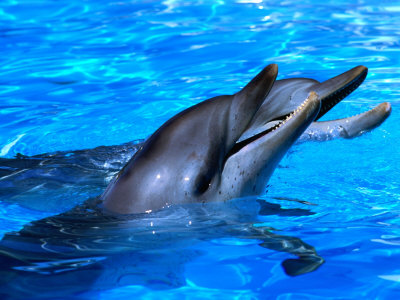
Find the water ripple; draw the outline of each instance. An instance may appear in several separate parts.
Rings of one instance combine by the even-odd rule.
[[[355,140],[308,144],[295,147],[282,162],[272,178],[264,199],[286,211],[309,210],[315,214],[303,216],[268,215],[260,217],[260,224],[279,229],[284,233],[304,239],[325,255],[326,264],[315,273],[293,280],[283,276],[280,265],[284,254],[260,253],[258,245],[227,237],[207,242],[173,257],[177,265],[186,263],[185,279],[161,277],[158,286],[165,288],[167,282],[182,286],[157,292],[139,285],[106,290],[102,296],[119,298],[123,295],[167,297],[200,295],[206,297],[266,297],[279,299],[298,298],[396,298],[398,250],[400,182],[398,178],[400,155],[398,148],[399,133],[400,65],[399,47],[400,11],[398,4],[379,1],[292,1],[172,1],[33,1],[3,0],[0,5],[0,35],[2,50],[0,69],[0,156],[10,158],[19,153],[31,155],[92,148],[102,145],[118,145],[148,136],[174,114],[206,98],[235,92],[269,62],[279,63],[279,79],[287,77],[309,77],[323,81],[362,63],[369,68],[369,75],[361,87],[327,115],[328,119],[358,114],[384,101],[392,102],[393,114],[380,128]],[[84,167],[76,162],[62,169],[70,175],[62,177],[56,167],[40,172],[36,169],[15,174],[14,187],[3,185],[0,209],[2,233],[20,229],[23,224],[69,208],[89,197],[100,193],[106,182],[127,157],[115,155],[113,158],[95,160]],[[216,289],[215,282],[226,284],[225,291]],[[99,295],[89,290],[85,296],[94,298]],[[130,280],[128,275],[120,278],[121,285]],[[35,200],[48,199],[41,207]],[[46,175],[58,175],[45,183]],[[156,258],[148,253],[138,258]],[[231,277],[221,282],[221,274]],[[332,282],[341,289],[332,290]],[[74,262],[66,262],[63,266],[68,267]],[[138,275],[146,271],[138,268]],[[216,270],[214,276],[207,270]],[[204,252],[201,258],[196,251]]]

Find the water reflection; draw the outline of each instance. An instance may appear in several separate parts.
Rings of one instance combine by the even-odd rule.
[[[191,204],[170,207],[157,212],[125,216],[104,215],[98,198],[93,198],[63,213],[26,224],[20,231],[7,233],[0,242],[0,296],[32,297],[36,295],[56,297],[64,297],[89,290],[101,290],[128,285],[140,285],[153,289],[175,288],[187,284],[184,274],[185,264],[203,255],[203,251],[195,246],[203,242],[228,238],[238,241],[248,241],[271,250],[289,253],[291,257],[282,262],[283,269],[290,277],[314,271],[323,263],[323,259],[316,253],[315,249],[298,238],[274,233],[275,229],[258,225],[260,216],[276,215],[285,216],[307,216],[314,213],[307,209],[285,209],[262,200],[248,199],[233,200],[225,203]],[[49,184],[64,197],[67,190],[73,189],[73,184],[98,187],[100,178],[113,173],[136,151],[140,144],[132,143],[117,147],[104,147],[73,152],[61,152],[31,157],[20,156],[14,159],[1,159],[1,181],[2,199],[7,199],[9,195],[29,192],[31,196],[23,198],[31,206],[50,204],[45,195],[40,196],[34,187]]]

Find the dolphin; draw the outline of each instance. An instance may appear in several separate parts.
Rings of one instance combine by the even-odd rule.
[[[284,79],[276,81],[277,65],[271,64],[265,68],[241,90],[235,94],[215,97],[207,100],[185,110],[169,120],[149,138],[111,182],[100,197],[106,212],[121,214],[143,213],[161,209],[170,205],[194,202],[225,201],[229,199],[260,195],[265,187],[277,164],[289,148],[299,137],[319,140],[339,137],[352,138],[376,127],[390,115],[391,107],[389,103],[384,103],[366,113],[344,119],[321,122],[315,122],[360,85],[366,77],[368,71],[366,67],[359,66],[321,83],[313,79],[303,78]]]
[[[282,120],[298,106],[311,91],[315,91],[319,95],[321,102],[321,109],[315,121],[311,124],[300,138],[299,141],[312,140],[330,140],[336,138],[353,138],[373,129],[380,125],[391,114],[391,107],[390,103],[386,102],[380,104],[374,108],[358,115],[341,119],[326,121],[317,121],[331,109],[359,86],[367,76],[368,70],[365,66],[358,66],[323,82],[308,78],[289,78],[276,81],[266,99],[251,121],[251,123],[238,141],[244,140],[256,135],[266,130]],[[283,107],[282,100],[285,104]]]
[[[296,108],[283,120],[271,128],[254,137],[237,142],[240,138],[262,105],[267,107],[266,98],[275,82],[277,74],[277,65],[271,64],[264,69],[240,91],[232,95],[219,96],[207,100],[185,110],[166,122],[149,138],[109,185],[101,196],[105,210],[113,213],[124,214],[143,213],[161,209],[170,205],[195,202],[221,201],[260,194],[277,164],[289,148],[317,116],[320,110],[321,103],[316,93],[310,92]],[[281,106],[288,106],[283,100]]]
[[[354,117],[322,122],[317,120],[361,84],[367,73],[366,67],[358,67],[321,83],[307,78],[276,80],[277,66],[273,64],[266,67],[240,91],[233,95],[212,98],[181,112],[163,125],[144,144],[129,144],[117,147],[102,147],[94,149],[26,157],[21,156],[9,161],[0,161],[6,167],[0,175],[6,183],[23,181],[25,170],[63,170],[68,176],[59,175],[63,182],[76,182],[76,169],[63,167],[69,164],[98,169],[111,151],[123,161],[133,148],[140,148],[110,183],[100,198],[91,199],[66,212],[27,224],[17,233],[7,233],[0,242],[0,261],[3,267],[0,278],[0,294],[9,295],[10,287],[35,292],[30,288],[21,289],[21,282],[36,285],[39,273],[46,287],[54,285],[54,279],[69,286],[74,283],[77,289],[85,290],[88,278],[101,284],[119,285],[121,278],[132,284],[143,281],[140,270],[149,269],[142,263],[155,259],[160,267],[155,274],[157,278],[148,282],[169,282],[172,274],[179,275],[180,271],[160,263],[158,253],[153,259],[153,251],[146,253],[147,247],[162,249],[172,241],[168,226],[172,209],[172,220],[178,220],[178,242],[185,244],[189,241],[233,235],[261,241],[260,247],[291,253],[298,258],[284,260],[281,264],[288,275],[295,276],[313,271],[324,263],[313,247],[295,237],[273,234],[270,229],[251,225],[258,219],[239,205],[237,215],[247,219],[240,226],[235,218],[236,208],[226,214],[227,207],[236,205],[236,200],[223,205],[223,215],[215,214],[213,205],[220,201],[262,194],[269,178],[282,157],[293,143],[300,138],[327,139],[338,137],[350,138],[372,129],[384,121],[390,113],[390,104],[384,103],[369,111]],[[260,205],[259,215],[277,214],[308,215],[313,213],[307,210],[289,210],[257,200]],[[182,218],[181,207],[172,205],[193,202],[202,203],[211,202],[206,205],[191,205],[186,218]],[[202,230],[203,210],[209,220],[215,223],[215,230]],[[169,255],[166,259],[173,266],[180,265],[183,259],[179,254],[175,259]],[[99,175],[89,177],[90,182],[103,176],[105,170],[99,169]],[[190,226],[200,207],[199,221]],[[144,217],[126,214],[150,213]],[[162,222],[158,228],[153,226],[153,222]],[[174,218],[174,209],[178,210],[178,218]],[[221,227],[221,219],[226,225]]]
[[[237,197],[254,193],[244,191],[228,192],[228,187],[233,185],[239,188],[238,181],[244,182],[243,175],[234,177],[232,182],[225,178],[229,165],[235,165],[234,152],[239,152],[243,158],[239,163],[243,166],[250,156],[245,153],[251,147],[243,147],[263,136],[270,136],[268,132],[283,121],[293,111],[297,109],[312,90],[316,91],[320,95],[321,109],[316,119],[321,117],[347,95],[357,88],[363,81],[367,74],[367,67],[359,66],[321,83],[313,79],[305,78],[292,78],[280,80],[273,82],[273,76],[269,78],[264,92],[268,95],[263,99],[264,95],[257,100],[262,102],[258,108],[252,108],[255,112],[247,114],[251,120],[248,125],[242,124],[243,132],[234,144],[230,141],[230,151],[218,144],[219,139],[212,136],[212,129],[207,133],[203,132],[208,128],[212,128],[210,115],[207,110],[220,116],[215,104],[204,104],[201,109],[198,106],[191,108],[190,117],[186,117],[184,123],[179,115],[175,117],[170,121],[177,130],[182,130],[182,137],[180,141],[188,141],[187,137],[196,138],[196,144],[191,141],[193,147],[197,147],[196,153],[202,148],[203,164],[197,163],[207,169],[207,164],[213,160],[219,163],[213,170],[212,163],[208,167],[211,175],[216,175],[217,180],[213,181],[214,186],[221,178],[225,185],[223,189],[213,194],[209,192],[207,196],[212,200],[225,200],[226,196]],[[93,149],[42,154],[31,157],[19,155],[14,159],[0,159],[0,164],[5,168],[0,168],[2,201],[14,200],[15,188],[20,194],[22,189],[29,189],[29,195],[39,190],[35,187],[48,185],[48,176],[37,176],[54,170],[54,165],[63,167],[56,167],[57,173],[63,180],[57,186],[65,186],[70,190],[70,183],[76,186],[80,184],[87,189],[86,185],[96,183],[96,188],[92,196],[98,194],[99,187],[103,188],[104,177],[110,177],[127,163],[134,153],[139,149],[149,152],[150,146],[144,147],[145,143],[134,142],[118,146],[104,146]],[[316,140],[327,140],[335,138],[350,138],[355,137],[378,126],[390,115],[391,109],[390,104],[385,102],[366,112],[352,117],[329,121],[313,121],[297,141]],[[252,166],[246,171],[248,175],[247,183],[249,188],[251,182],[257,183],[256,193],[266,180],[264,176],[258,177],[257,169]],[[176,199],[167,203],[171,204],[189,201],[209,201],[195,195],[192,200],[187,197],[180,202]],[[208,116],[200,116],[197,121],[191,123],[191,117],[200,111]],[[109,199],[106,195],[116,184],[114,179],[102,197]],[[190,123],[197,128],[191,132],[186,129],[187,136],[183,133]],[[236,96],[239,97],[252,89],[251,84]],[[78,165],[91,169],[90,176],[82,171]],[[209,148],[214,157],[208,160],[204,158]],[[120,174],[129,169],[138,171],[136,162],[134,167],[126,166]],[[169,157],[165,155],[162,165],[174,157],[174,153]],[[27,199],[27,205],[36,207],[36,202]],[[167,135],[166,130],[160,128],[157,135]],[[156,187],[162,196],[172,189],[163,192],[162,187]],[[189,184],[189,177],[193,180],[193,176],[184,176],[184,183]],[[147,187],[138,185],[137,190],[141,193]],[[222,128],[219,134],[224,135],[224,127],[221,123],[218,128]],[[185,161],[181,160],[181,170],[185,170]],[[156,173],[156,180],[161,180],[161,173]],[[162,145],[155,150],[161,151],[167,147]],[[167,148],[174,149],[175,142]],[[203,136],[195,137],[202,130]],[[25,180],[33,176],[36,180]],[[191,168],[195,168],[196,164],[192,162]],[[221,157],[214,156],[220,151]],[[260,167],[266,166],[260,161]],[[190,158],[186,161],[190,162],[194,158]],[[143,168],[144,173],[149,171]],[[258,85],[254,82],[253,87]],[[225,160],[220,158],[225,156]],[[190,192],[186,196],[191,196]]]

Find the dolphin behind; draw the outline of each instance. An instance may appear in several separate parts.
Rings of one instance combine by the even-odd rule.
[[[238,141],[256,114],[261,105],[269,107],[265,100],[277,77],[277,65],[271,64],[264,69],[248,84],[240,91],[233,95],[212,98],[187,109],[170,119],[152,135],[109,185],[101,197],[107,211],[121,214],[142,213],[160,209],[169,205],[193,202],[219,201],[259,194],[279,161],[293,143],[316,117],[320,108],[320,101],[315,93],[311,93],[287,117],[274,127],[244,140]],[[279,105],[286,106],[283,100]]]
[[[337,104],[361,85],[368,73],[368,69],[364,66],[357,66],[341,74],[322,82],[308,78],[289,78],[276,81],[266,99],[254,117],[251,123],[241,137],[239,141],[255,135],[270,128],[283,119],[300,104],[311,91],[315,91],[319,95],[321,102],[321,109],[316,119],[299,139],[300,141],[309,140],[327,140],[335,138],[352,138],[357,136],[378,126],[388,118],[391,112],[391,107],[390,103],[385,102],[366,112],[356,116],[335,120],[318,122],[318,120]],[[283,100],[286,104],[285,106],[281,105]]]
[[[260,201],[250,201],[259,212],[254,215],[247,205],[227,212],[225,203],[221,214],[214,207],[217,203],[187,206],[188,212],[177,205],[162,211],[163,206],[189,202],[221,201],[262,193],[268,180],[280,159],[305,130],[314,132],[313,138],[330,133],[331,126],[337,126],[340,134],[327,137],[351,137],[376,127],[390,115],[390,104],[383,103],[374,109],[354,117],[331,121],[314,122],[358,86],[366,77],[366,67],[358,67],[322,83],[304,78],[275,81],[277,70],[276,65],[269,65],[242,90],[234,95],[213,98],[186,110],[169,120],[143,144],[124,145],[119,147],[100,147],[92,150],[47,154],[31,157],[20,156],[5,163],[3,183],[10,186],[32,178],[24,172],[31,170],[47,175],[44,181],[48,181],[47,173],[36,171],[60,168],[72,183],[76,163],[98,169],[98,162],[118,152],[118,163],[113,170],[118,170],[134,146],[139,148],[135,155],[112,181],[101,198],[94,198],[66,212],[27,224],[18,232],[7,233],[0,242],[0,260],[3,267],[0,278],[1,295],[14,295],[14,290],[23,298],[48,291],[49,286],[60,292],[60,284],[54,285],[55,280],[63,286],[75,285],[74,293],[86,290],[87,285],[96,284],[101,288],[123,284],[138,284],[145,278],[145,284],[158,284],[164,281],[172,286],[180,285],[181,251],[169,251],[164,263],[160,264],[160,255],[155,249],[178,243],[233,236],[258,240],[260,246],[273,250],[287,252],[297,257],[284,260],[282,266],[288,275],[295,276],[316,270],[324,261],[311,246],[295,237],[273,234],[270,227],[252,226],[259,216],[291,211]],[[144,277],[141,273],[155,257],[158,268]],[[311,211],[294,209],[296,215],[310,215]],[[142,216],[120,215],[152,211],[156,212]],[[103,171],[87,180],[103,178]],[[103,206],[117,216],[104,214]],[[207,217],[206,228],[202,227],[204,213]],[[228,206],[236,207],[238,201],[231,201]],[[176,208],[179,218],[172,217]],[[152,219],[160,223],[154,228]],[[194,219],[196,226],[188,226]],[[236,221],[236,215],[240,216],[241,222]],[[179,235],[173,234],[179,227]],[[173,252],[179,253],[175,260]],[[64,185],[66,176],[61,176]],[[156,280],[147,280],[155,276]]]

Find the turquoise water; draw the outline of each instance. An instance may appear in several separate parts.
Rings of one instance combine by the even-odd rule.
[[[355,139],[295,145],[277,168],[262,198],[283,208],[308,210],[314,214],[296,216],[277,214],[255,217],[252,204],[237,202],[207,209],[207,214],[193,217],[192,209],[181,208],[140,221],[135,226],[143,235],[139,254],[121,256],[117,263],[109,263],[111,271],[89,274],[90,283],[77,290],[56,280],[51,284],[63,294],[40,294],[44,296],[119,299],[127,297],[165,299],[218,297],[248,299],[397,299],[400,295],[400,204],[399,97],[400,4],[392,1],[308,1],[146,1],[3,1],[0,5],[0,20],[2,53],[0,71],[0,157],[11,158],[18,153],[30,155],[117,145],[146,138],[164,122],[181,110],[213,96],[235,92],[252,78],[261,68],[270,63],[279,64],[279,79],[290,77],[309,77],[322,81],[361,64],[369,68],[367,79],[356,91],[329,112],[323,119],[331,119],[358,114],[386,100],[392,104],[393,114],[380,128]],[[1,178],[0,209],[0,234],[19,230],[29,222],[66,211],[102,191],[111,177],[132,152],[122,153],[119,148],[98,156],[84,168],[70,167],[67,159],[42,168],[36,166],[13,177]],[[256,221],[258,227],[274,228],[275,233],[299,238],[316,249],[326,261],[317,271],[296,277],[289,277],[282,271],[281,262],[292,255],[261,248],[257,240],[244,239],[236,234],[229,234],[233,225],[243,228]],[[31,271],[29,279],[39,290],[42,277]],[[154,240],[153,231],[166,234]],[[294,200],[306,201],[317,205],[304,204]]]

